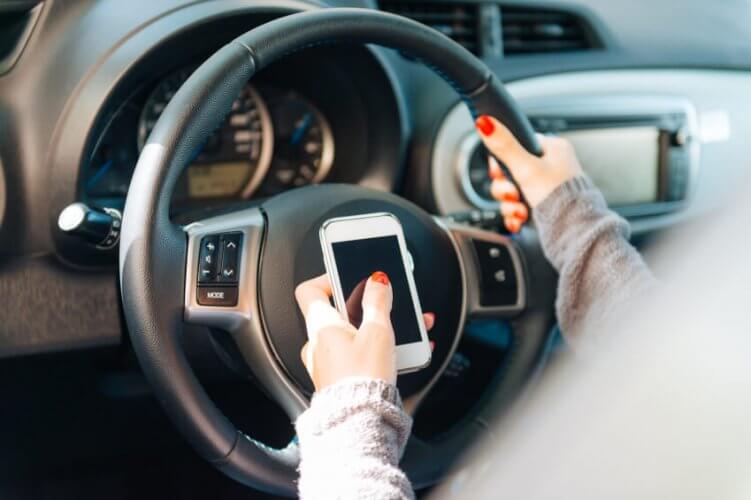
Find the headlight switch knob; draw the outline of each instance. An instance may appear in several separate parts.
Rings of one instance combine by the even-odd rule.
[[[108,250],[113,248],[118,244],[121,230],[122,216],[119,210],[112,208],[91,207],[83,203],[76,202],[63,209],[58,218],[58,228],[63,233],[78,237],[94,245],[101,250]]]

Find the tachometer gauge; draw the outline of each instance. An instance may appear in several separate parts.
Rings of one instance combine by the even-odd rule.
[[[330,125],[320,111],[307,99],[295,92],[289,91],[270,98],[268,103],[274,127],[274,152],[268,176],[262,188],[263,194],[273,194],[294,187],[321,182],[329,172],[334,159],[334,141]]]
[[[235,196],[250,197],[264,178],[270,165],[273,146],[273,133],[269,113],[261,97],[251,85],[246,85],[239,96],[234,102],[228,118],[195,153],[194,159],[179,182],[175,195],[176,199],[222,198]],[[185,69],[172,74],[161,81],[148,97],[141,114],[138,132],[139,149],[143,148],[159,117],[179,88],[190,75],[193,70]]]

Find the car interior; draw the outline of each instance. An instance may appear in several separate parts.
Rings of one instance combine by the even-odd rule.
[[[530,153],[542,154],[536,134],[560,135],[571,141],[586,173],[631,228],[631,242],[646,255],[667,234],[716,213],[748,169],[744,137],[751,137],[751,5],[744,1],[597,0],[0,0],[0,497],[9,499],[168,498],[294,498],[298,460],[293,422],[306,407],[314,389],[300,358],[306,327],[294,301],[295,284],[324,272],[318,229],[327,218],[388,211],[401,220],[423,311],[436,311],[436,325],[428,334],[435,347],[428,368],[398,377],[398,388],[415,425],[401,465],[421,498],[442,483],[460,456],[490,434],[489,422],[508,411],[566,347],[555,319],[557,274],[545,258],[533,223],[511,235],[491,195],[486,153],[472,119],[487,113],[503,121]]]

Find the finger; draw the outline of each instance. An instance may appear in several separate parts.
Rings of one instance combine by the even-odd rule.
[[[366,284],[362,302],[363,316],[362,326],[368,323],[377,323],[386,326],[391,327],[390,315],[391,311],[393,298],[391,285],[388,276],[380,270],[372,274]]]
[[[504,219],[519,219],[522,223],[528,221],[529,213],[527,208],[524,203],[509,201],[504,201],[501,205],[501,213]]]
[[[504,218],[504,223],[509,232],[514,233],[518,233],[521,229],[523,225],[524,221],[513,217],[508,218]]]
[[[312,370],[313,366],[312,351],[308,342],[306,342],[303,346],[301,350],[301,357],[303,364],[311,377],[312,378],[313,371]]]
[[[527,177],[529,168],[535,159],[517,140],[507,127],[494,118],[488,115],[482,115],[476,119],[476,126],[486,147],[494,155],[508,167],[512,175],[516,178],[523,177]]]
[[[501,180],[497,179],[492,180],[490,191],[493,198],[498,201],[509,201],[516,202],[520,200],[520,196],[517,187],[510,181],[505,178]]]
[[[489,155],[487,159],[488,167],[488,173],[489,177],[493,180],[502,180],[506,178],[500,165],[494,156]]]
[[[431,312],[428,312],[423,314],[423,318],[425,327],[427,331],[430,331],[433,327],[435,323],[435,314]]]
[[[300,283],[295,290],[295,296],[299,307],[304,316],[307,316],[310,306],[314,303],[320,301],[330,305],[330,299],[332,292],[329,280],[327,275],[324,274]]]
[[[346,324],[339,312],[330,304],[331,288],[327,275],[323,275],[306,281],[297,286],[295,293],[296,299],[305,319],[307,332],[310,340],[315,347],[318,332],[322,329],[328,326]]]

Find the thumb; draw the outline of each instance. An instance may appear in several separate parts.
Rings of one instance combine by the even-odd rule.
[[[518,141],[505,125],[489,115],[482,115],[477,118],[475,124],[486,147],[494,156],[502,161],[508,168],[515,180],[520,181],[530,176],[532,170],[537,164],[537,158],[530,154]]]
[[[303,346],[301,350],[301,354],[302,362],[312,380],[313,377],[313,351],[311,347],[310,342],[306,342]]]
[[[366,282],[362,300],[363,318],[362,324],[364,325],[369,322],[391,327],[390,315],[392,307],[393,296],[392,289],[388,276],[383,271],[375,271]]]

